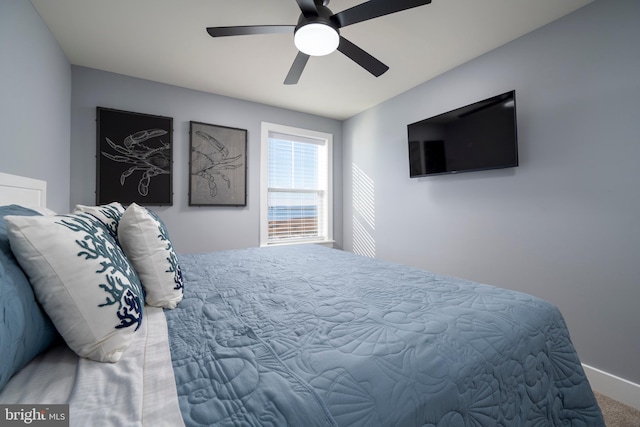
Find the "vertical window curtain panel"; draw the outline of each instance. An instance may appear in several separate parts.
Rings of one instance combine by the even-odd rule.
[[[306,137],[269,132],[268,163],[268,217],[269,221],[268,236],[269,241],[278,242],[325,238],[326,234],[326,156],[322,156],[326,141]]]

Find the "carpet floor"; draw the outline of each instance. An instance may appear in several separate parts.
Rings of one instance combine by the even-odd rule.
[[[640,411],[632,407],[623,404],[606,396],[596,392],[595,395],[604,417],[606,427],[640,427]]]

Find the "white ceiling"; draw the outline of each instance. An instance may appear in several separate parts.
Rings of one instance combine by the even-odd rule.
[[[204,29],[209,26],[272,24],[296,24],[300,11],[294,0],[31,0],[72,64],[131,76],[339,119],[348,118],[478,56],[588,4],[593,0],[433,0],[431,4],[342,28],[342,35],[389,66],[390,70],[377,79],[339,52],[310,59],[297,85],[286,86],[283,81],[297,53],[292,35],[282,34],[211,38]],[[328,7],[335,13],[359,4],[363,0],[332,0]]]

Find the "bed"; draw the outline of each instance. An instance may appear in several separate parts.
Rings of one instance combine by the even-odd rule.
[[[604,426],[602,416],[558,308],[532,296],[314,245],[298,245],[175,255],[172,274],[176,279],[171,302],[163,307],[153,289],[141,292],[140,318],[122,316],[134,329],[123,350],[100,352],[77,343],[45,297],[36,277],[27,272],[19,303],[3,304],[2,360],[12,361],[0,379],[0,404],[68,404],[70,425],[268,426]],[[4,204],[0,243],[3,247],[2,301],[8,301],[7,276],[30,270],[13,235],[17,216],[53,216],[37,201],[3,197],[0,189],[0,204]],[[112,223],[115,242],[127,248],[125,218]],[[131,251],[122,251],[139,273]],[[117,354],[117,360],[95,360]],[[140,284],[151,282],[143,272]],[[129,303],[126,313],[137,313]]]

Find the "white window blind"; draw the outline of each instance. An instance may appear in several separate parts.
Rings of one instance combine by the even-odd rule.
[[[313,241],[328,241],[332,239],[331,232],[330,198],[329,191],[330,172],[329,156],[331,139],[324,134],[318,136],[316,132],[265,124],[268,128],[263,130],[263,146],[264,165],[266,169],[263,173],[263,194],[266,203],[262,203],[261,244],[291,243]]]

